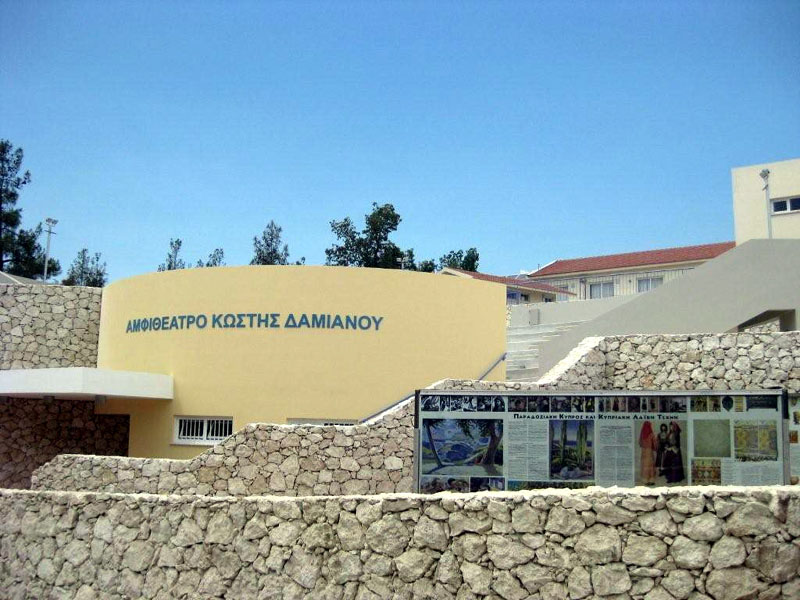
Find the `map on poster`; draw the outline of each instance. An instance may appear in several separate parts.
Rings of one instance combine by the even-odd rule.
[[[424,390],[417,394],[418,448],[416,458],[418,488],[419,492],[505,490],[591,486],[764,485],[785,483],[784,460],[793,459],[790,476],[800,476],[800,398],[789,398],[788,456],[784,456],[783,396],[780,390],[737,392],[695,391],[685,395],[661,392],[639,392],[627,394],[603,392],[584,392],[579,395],[556,392],[491,394]]]

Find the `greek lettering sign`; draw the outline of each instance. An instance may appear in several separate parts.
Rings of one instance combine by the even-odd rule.
[[[515,490],[587,486],[770,485],[788,482],[788,441],[785,417],[786,399],[781,390],[673,393],[669,392],[555,392],[494,394],[426,390],[417,393],[416,412],[418,430],[416,460],[418,491],[425,493],[447,491]]]
[[[327,330],[379,331],[385,317],[372,315],[313,313],[290,313],[286,314],[261,312],[233,313],[218,313],[210,313],[152,316],[129,319],[126,326],[126,334],[162,331],[218,329],[304,329]]]

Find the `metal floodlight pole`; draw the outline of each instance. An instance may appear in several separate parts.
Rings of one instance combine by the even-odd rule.
[[[51,229],[59,222],[55,219],[51,218],[48,218],[44,221],[47,225],[47,233],[46,254],[44,264],[44,268],[43,281],[46,283],[47,279],[51,237],[54,233]]]
[[[764,188],[766,200],[767,234],[768,239],[772,239],[772,224],[771,220],[772,210],[770,197],[769,180],[770,171],[768,169],[764,169],[760,172],[760,176],[764,181]]]

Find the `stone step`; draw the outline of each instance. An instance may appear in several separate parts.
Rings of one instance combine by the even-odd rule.
[[[506,374],[506,379],[510,381],[536,381],[539,377],[538,368],[532,368],[528,369],[515,369],[511,370],[507,369]]]
[[[538,368],[539,363],[536,359],[531,361],[514,361],[506,363],[506,370],[514,370],[523,369]]]

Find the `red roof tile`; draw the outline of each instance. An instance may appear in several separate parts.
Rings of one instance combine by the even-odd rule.
[[[504,284],[508,286],[512,286],[552,293],[575,295],[575,294],[544,283],[533,281],[529,279],[519,279],[514,277],[498,276],[475,272],[468,271],[451,267],[447,269],[466,274],[475,279]]]
[[[655,250],[600,256],[582,258],[558,260],[530,274],[533,278],[537,277],[563,274],[635,267],[712,259],[729,250],[735,246],[735,242],[717,243]]]

